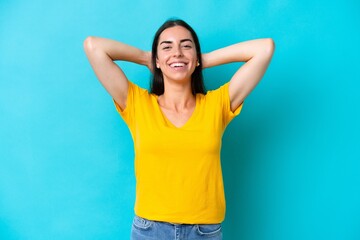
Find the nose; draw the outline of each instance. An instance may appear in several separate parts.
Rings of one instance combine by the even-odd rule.
[[[182,50],[180,46],[174,48],[174,53],[172,54],[176,57],[181,57],[182,55]]]

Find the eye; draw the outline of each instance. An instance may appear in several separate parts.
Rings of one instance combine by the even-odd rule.
[[[183,48],[190,49],[193,47],[190,45],[184,45]]]
[[[165,46],[161,49],[166,50],[168,50],[172,47],[168,46]]]

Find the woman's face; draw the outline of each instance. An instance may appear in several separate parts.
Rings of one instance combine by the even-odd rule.
[[[195,69],[198,64],[195,44],[190,32],[185,28],[181,26],[173,26],[175,27],[168,28],[163,31],[160,36],[157,48],[157,52],[156,67],[161,69],[165,81],[178,81],[184,82],[191,81],[191,76]]]

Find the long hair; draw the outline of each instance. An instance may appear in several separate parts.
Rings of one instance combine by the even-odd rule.
[[[185,21],[178,19],[170,19],[163,23],[157,31],[154,37],[152,45],[152,64],[153,74],[151,80],[151,93],[158,95],[162,95],[164,92],[164,82],[163,75],[161,69],[157,68],[156,65],[157,53],[157,49],[159,38],[161,34],[165,29],[170,28],[176,26],[181,26],[187,29],[191,34],[195,44],[196,51],[197,57],[199,64],[195,69],[191,76],[191,82],[192,94],[200,93],[205,94],[206,92],[205,87],[203,81],[202,67],[201,50],[199,40],[195,32]]]

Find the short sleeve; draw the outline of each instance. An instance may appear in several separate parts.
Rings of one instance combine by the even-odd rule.
[[[223,123],[225,126],[230,123],[231,120],[240,114],[241,111],[243,106],[243,103],[240,104],[238,108],[234,111],[231,111],[230,101],[229,90],[229,83],[231,82],[227,82],[227,83],[221,86],[218,90],[220,94],[221,104],[222,102],[223,118]]]
[[[115,105],[117,111],[129,127],[133,124],[135,117],[135,109],[137,102],[138,102],[142,92],[146,91],[146,90],[139,87],[135,84],[129,81],[128,82],[129,84],[125,109],[121,109],[120,105],[113,98],[113,101]]]

